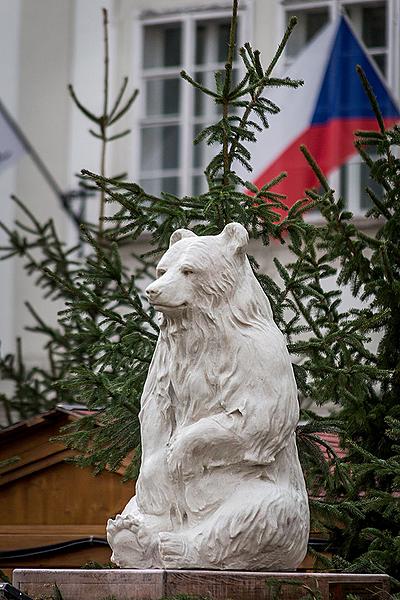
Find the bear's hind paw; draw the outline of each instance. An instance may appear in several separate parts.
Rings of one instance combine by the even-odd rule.
[[[195,561],[193,556],[185,539],[182,535],[169,532],[159,532],[159,551],[162,562],[165,568],[189,568],[195,566]]]
[[[130,515],[124,516],[116,515],[115,519],[109,519],[107,526],[107,540],[113,551],[111,559],[116,564],[121,567],[144,568],[149,568],[153,567],[153,559],[150,552],[150,544],[142,545],[139,534],[140,532],[141,522],[137,517]]]

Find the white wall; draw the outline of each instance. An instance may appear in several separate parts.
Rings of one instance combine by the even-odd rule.
[[[0,56],[8,58],[1,61],[1,82],[0,87],[1,101],[12,116],[17,117],[18,111],[18,81],[17,77],[19,60],[19,34],[20,12],[20,0],[15,0],[11,3],[7,0],[0,0]],[[14,291],[14,274],[15,260],[0,261],[0,328],[1,350],[2,354],[10,352],[14,347],[14,305],[13,301]],[[12,166],[0,173],[0,218],[10,228],[14,218],[14,205],[10,199],[10,195],[16,191],[16,166]],[[6,235],[0,229],[0,246],[4,245],[6,241]]]
[[[70,70],[72,30],[75,2],[66,2],[62,0],[37,0],[30,2],[25,0],[21,2],[19,33],[19,69],[16,73],[18,96],[18,122],[25,134],[37,151],[62,190],[66,189],[68,182],[67,168],[68,164],[69,128],[69,102],[66,91]],[[28,154],[19,163],[17,171],[16,194],[42,222],[52,216],[61,238],[65,235],[66,224],[65,213],[61,210],[59,202]],[[42,293],[31,278],[27,278],[18,260],[14,282],[14,335],[22,335],[24,326],[33,321],[23,303],[27,299],[50,319],[55,320],[57,308],[54,303],[42,302]],[[38,358],[40,363],[46,359],[41,350],[39,341],[35,335],[24,336],[24,344],[27,360]],[[18,219],[26,220],[18,208],[16,215]]]
[[[79,113],[69,96],[66,86],[72,81],[81,100],[95,112],[100,112],[103,74],[103,51],[102,6],[111,8],[112,2],[76,0],[0,0],[0,54],[8,58],[1,63],[0,77],[1,98],[43,161],[63,192],[78,188],[74,174],[85,167],[99,172],[99,142],[88,134],[89,122]],[[41,348],[42,340],[37,335],[24,333],[24,327],[33,322],[24,304],[27,299],[49,320],[55,323],[60,305],[42,299],[42,292],[25,273],[20,258],[0,263],[0,277],[3,284],[0,296],[0,334],[3,352],[13,351],[16,336],[22,335],[26,360],[35,363],[47,360]],[[16,194],[29,208],[41,222],[53,217],[60,239],[76,244],[76,229],[60,206],[60,202],[44,179],[29,155],[25,155],[15,167],[0,174],[0,217],[10,226],[15,218],[27,220],[9,199],[11,193]],[[114,37],[111,24],[111,51],[115,69]],[[97,214],[97,202],[93,199],[92,206]]]
[[[104,46],[102,8],[107,8],[109,15],[110,88],[109,93],[109,102],[111,106],[115,95],[115,88],[114,84],[117,61],[115,46],[115,28],[113,24],[112,9],[113,1],[93,0],[89,2],[82,0],[77,0],[71,41],[72,45],[71,66],[68,83],[72,83],[77,96],[84,106],[97,115],[101,114],[103,109]],[[69,103],[70,115],[70,142],[68,150],[68,167],[69,185],[71,189],[77,189],[77,182],[76,175],[83,169],[87,169],[96,173],[100,173],[100,141],[89,133],[89,128],[99,131],[96,124],[88,120],[70,99]],[[87,204],[87,219],[94,222],[98,217],[98,201],[94,198],[89,198]],[[69,222],[68,233],[69,242],[76,243],[76,227]],[[110,167],[113,151],[113,144],[110,144],[107,151],[107,174],[113,174]]]

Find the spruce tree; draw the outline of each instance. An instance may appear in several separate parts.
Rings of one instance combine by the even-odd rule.
[[[381,186],[379,194],[370,187],[365,188],[372,205],[366,216],[376,227],[376,235],[372,237],[354,223],[341,197],[336,199],[326,179],[305,147],[301,149],[318,178],[322,191],[318,194],[312,191],[308,193],[310,199],[317,202],[324,220],[322,227],[317,231],[316,246],[319,251],[319,268],[328,268],[339,261],[340,265],[336,272],[338,284],[351,286],[352,295],[362,300],[362,308],[342,312],[338,304],[332,306],[332,318],[326,321],[329,325],[321,337],[307,342],[313,344],[312,369],[319,371],[314,376],[312,395],[320,394],[337,402],[339,410],[337,416],[343,432],[341,443],[348,453],[339,468],[347,472],[348,486],[333,485],[331,498],[343,525],[330,527],[338,552],[334,565],[345,570],[390,573],[398,582],[400,573],[399,445],[400,429],[400,227],[400,130],[399,125],[386,129],[376,98],[362,70],[358,67],[359,76],[377,121],[377,131],[357,131],[355,145],[373,180]],[[373,335],[379,338],[378,348],[373,351],[367,345]],[[314,248],[309,248],[305,254],[314,253]],[[303,289],[303,299],[310,295]]]
[[[318,178],[321,191],[308,190],[306,194],[312,206],[320,211],[322,220],[318,227],[308,229],[300,238],[292,237],[291,249],[295,259],[285,266],[275,261],[283,285],[269,284],[269,292],[284,317],[280,324],[285,332],[285,313],[292,311],[291,331],[286,330],[292,352],[303,358],[296,372],[301,390],[317,404],[332,402],[337,406],[334,415],[319,425],[317,416],[303,412],[305,423],[299,432],[299,443],[309,447],[309,454],[302,452],[303,459],[326,450],[328,461],[303,462],[308,472],[308,488],[311,495],[312,516],[318,529],[330,533],[330,549],[336,554],[331,561],[321,559],[324,566],[351,572],[381,572],[391,574],[396,589],[400,578],[399,447],[400,384],[399,337],[400,279],[399,229],[400,209],[400,162],[399,158],[400,128],[386,129],[374,94],[362,70],[357,69],[377,122],[377,131],[356,131],[355,145],[373,180],[381,187],[380,195],[370,187],[365,188],[372,205],[365,217],[375,225],[376,235],[372,236],[355,223],[342,197],[336,195],[306,147],[300,148]],[[337,431],[346,456],[341,460],[318,436],[323,429]],[[343,286],[349,286],[353,296],[360,299],[362,308],[346,309],[342,299]],[[304,339],[296,339],[291,335],[296,322],[307,331]],[[338,287],[332,290],[322,282],[328,277],[335,279]],[[369,343],[378,337],[377,349]],[[323,490],[323,498],[317,498]]]

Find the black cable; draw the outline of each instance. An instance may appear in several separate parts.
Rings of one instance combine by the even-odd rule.
[[[72,549],[96,546],[109,546],[105,538],[98,538],[91,535],[89,538],[74,540],[67,542],[37,547],[7,551],[0,551],[0,561],[15,559],[32,558],[30,557],[44,556],[65,551],[67,549]]]

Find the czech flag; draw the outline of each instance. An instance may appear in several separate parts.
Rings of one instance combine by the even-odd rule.
[[[378,130],[377,123],[356,70],[356,64],[361,66],[374,91],[387,128],[400,121],[400,110],[379,71],[354,33],[347,18],[344,16],[330,24],[310,43],[291,66],[286,74],[293,79],[304,79],[304,86],[295,90],[276,88],[267,96],[281,108],[280,114],[270,117],[270,128],[262,133],[256,144],[253,156],[253,182],[260,188],[283,171],[287,171],[288,177],[272,189],[287,196],[285,203],[290,207],[300,198],[304,197],[305,189],[317,186],[317,179],[299,149],[301,143],[306,145],[324,173],[328,175],[345,163],[356,151],[354,145],[354,131],[358,129]]]

